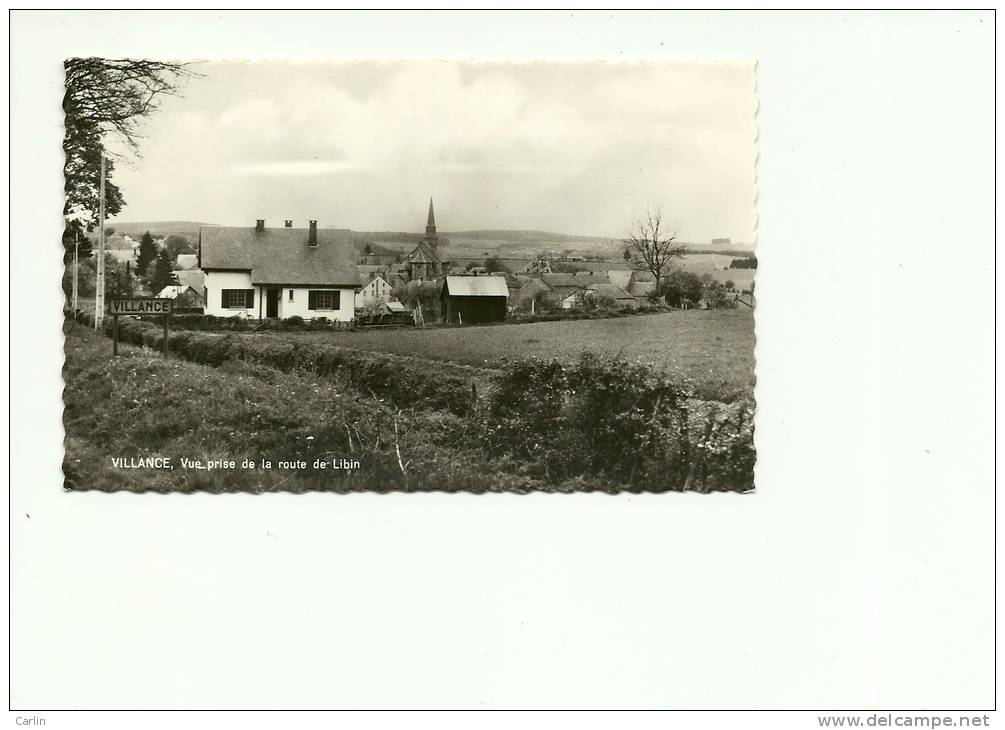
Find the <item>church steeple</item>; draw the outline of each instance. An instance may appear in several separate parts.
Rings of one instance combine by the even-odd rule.
[[[436,228],[434,215],[433,202],[432,197],[430,200],[425,234],[428,237],[436,237]]]

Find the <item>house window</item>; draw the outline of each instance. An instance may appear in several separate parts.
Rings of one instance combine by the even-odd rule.
[[[308,310],[336,310],[340,308],[340,291],[313,290],[309,290],[308,305]]]
[[[222,308],[228,309],[233,308],[251,309],[254,305],[254,289],[222,289]]]
[[[289,293],[289,300],[290,302],[294,301],[294,290],[290,288]]]

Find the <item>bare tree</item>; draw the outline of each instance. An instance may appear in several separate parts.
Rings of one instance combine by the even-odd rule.
[[[667,273],[673,260],[685,256],[687,252],[687,247],[678,243],[676,227],[664,227],[661,207],[655,206],[635,221],[626,242],[635,255],[632,260],[637,269],[651,272],[655,279],[655,291],[659,293],[662,276]]]
[[[63,146],[65,155],[64,173],[65,197],[64,261],[70,260],[75,242],[88,241],[85,233],[97,227],[100,205],[100,160],[106,158],[105,201],[105,218],[118,214],[125,204],[123,194],[111,178],[115,166],[104,139],[108,134],[120,138],[134,154],[139,154],[140,126],[143,119],[156,109],[160,96],[178,94],[181,83],[186,78],[199,75],[186,64],[134,59],[91,58],[70,58],[64,62],[65,90],[63,101],[65,133]],[[90,255],[89,242],[83,252],[85,257]]]
[[[66,77],[63,105],[68,136],[71,132],[92,130],[101,136],[110,131],[121,138],[134,153],[138,153],[139,127],[141,120],[156,109],[161,95],[177,95],[182,81],[188,77],[200,75],[192,71],[189,64],[137,59],[110,59],[90,57],[69,59],[63,63]]]

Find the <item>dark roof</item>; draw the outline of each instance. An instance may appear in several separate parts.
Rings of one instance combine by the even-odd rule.
[[[187,285],[200,292],[203,290],[205,283],[205,274],[200,270],[194,269],[173,272],[180,285]]]
[[[323,285],[332,286],[356,286],[358,282],[355,251],[350,232],[345,229],[317,229],[318,246],[308,246],[308,228],[268,228],[259,233],[254,227],[201,227],[200,232],[200,265],[203,270],[223,269],[250,270],[253,284]]]
[[[591,285],[587,288],[595,292],[599,295],[609,296],[616,300],[627,300],[635,298],[631,294],[615,284],[608,283]]]
[[[540,274],[540,278],[550,287],[554,289],[556,288],[575,287],[582,288],[592,284],[597,284],[608,283],[609,280],[606,274],[599,275],[586,273],[574,274],[553,273],[551,274]]]
[[[421,241],[404,259],[404,263],[440,263],[441,261],[437,254],[427,245],[425,241]]]
[[[628,284],[627,290],[633,297],[644,297],[651,293],[655,290],[655,281],[634,281]]]

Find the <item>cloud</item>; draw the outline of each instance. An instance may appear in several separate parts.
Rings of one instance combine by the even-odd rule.
[[[232,174],[239,175],[278,176],[312,176],[354,171],[358,168],[356,164],[346,161],[322,161],[312,160],[306,161],[271,162],[236,165],[231,170]]]
[[[206,77],[192,81],[183,98],[167,100],[149,122],[143,160],[116,170],[128,202],[123,219],[198,219],[224,223],[290,215],[323,219],[357,229],[421,230],[423,205],[434,194],[444,228],[542,228],[566,232],[618,235],[632,211],[651,201],[673,208],[694,238],[726,236],[740,241],[753,239],[754,125],[753,65],[730,64],[524,64],[340,63],[212,63],[201,68]]]

